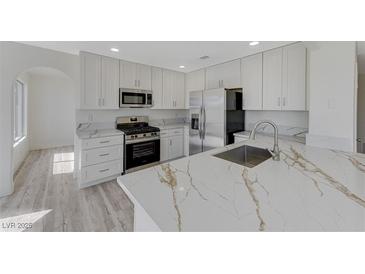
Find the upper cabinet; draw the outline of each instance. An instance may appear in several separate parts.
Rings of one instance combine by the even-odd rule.
[[[80,85],[81,89],[80,97],[80,109],[95,109],[99,108],[100,104],[101,92],[101,56],[85,52],[81,52],[80,55],[81,77]]]
[[[297,110],[299,111],[306,110],[306,49],[303,43],[297,43],[292,45],[269,51],[264,53],[263,58],[263,110]]]
[[[119,60],[85,52],[81,52],[80,55],[81,77],[80,109],[118,109],[119,79]]]
[[[182,73],[163,69],[163,97],[162,104],[164,109],[185,109],[185,77],[184,73]]]
[[[102,57],[101,62],[101,93],[102,101],[101,108],[108,109],[119,109],[119,60],[112,58],[106,57]]]
[[[123,88],[140,89],[147,90],[151,90],[151,79],[152,75],[150,66],[143,65],[121,60],[120,61],[120,87]]]
[[[263,110],[281,110],[282,77],[283,50],[284,49],[281,48],[272,50],[263,53]]]
[[[192,91],[203,91],[205,88],[205,70],[203,69],[195,71],[186,74],[186,89],[187,93],[190,93]]]
[[[282,110],[306,110],[306,60],[307,58],[306,53],[306,49],[303,43],[298,43],[283,48],[283,65],[282,98]]]
[[[210,67],[206,69],[205,89],[228,88],[239,88],[241,83],[240,79],[241,75],[240,70],[240,60],[233,60],[235,61],[228,62]]]
[[[263,66],[262,61],[263,63],[262,53],[254,55],[241,59],[241,85],[243,93],[242,100],[242,106],[244,110],[262,110],[262,94]]]
[[[162,109],[163,107],[163,71],[161,68],[153,67],[152,68],[152,89],[153,97],[152,95],[153,101],[153,105],[152,109]]]

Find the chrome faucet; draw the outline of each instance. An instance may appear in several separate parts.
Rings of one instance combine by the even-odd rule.
[[[259,121],[255,124],[253,129],[250,134],[249,139],[253,140],[255,139],[256,131],[259,125],[264,124],[268,124],[274,127],[274,146],[272,152],[270,149],[269,152],[271,153],[273,160],[278,161],[280,160],[280,152],[278,144],[278,130],[277,126],[273,121],[267,120],[261,120],[263,121]]]

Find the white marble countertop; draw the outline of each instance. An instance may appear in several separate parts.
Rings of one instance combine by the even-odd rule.
[[[240,143],[188,157],[119,177],[118,182],[131,198],[139,204],[162,231],[365,231],[365,155],[348,153],[312,147],[295,142],[279,140],[281,161],[273,161],[271,158],[253,168],[249,168],[212,156],[217,153],[246,144],[263,148],[272,147],[272,138],[257,135],[257,140]]]
[[[94,130],[77,130],[76,133],[79,138],[82,139],[96,138],[112,136],[121,135],[125,134],[121,131],[116,129],[96,129]]]
[[[182,128],[186,126],[190,126],[189,125],[188,123],[176,123],[164,125],[160,124],[156,124],[150,123],[151,126],[154,126],[160,128],[160,130],[164,130],[178,128]]]

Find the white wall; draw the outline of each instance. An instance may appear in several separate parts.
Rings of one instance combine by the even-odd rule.
[[[59,69],[72,78],[77,88],[79,87],[79,81],[80,77],[79,68],[79,60],[78,56],[63,53],[12,42],[0,42],[0,129],[1,127],[0,136],[0,197],[11,194],[14,188],[13,183],[13,134],[12,87],[15,79],[21,72],[34,67],[49,67]]]
[[[248,125],[253,124],[260,120],[264,120],[266,119],[274,121],[278,125],[304,128],[308,128],[308,111],[246,111],[245,116],[245,125],[250,126]]]
[[[356,46],[355,42],[313,42],[307,43],[308,49],[310,70],[309,71],[309,133],[307,136],[307,144],[309,145],[349,151],[354,151],[356,124],[356,108],[355,103],[356,99],[355,86],[356,72],[355,74],[356,54]]]
[[[365,74],[359,74],[358,77],[358,86],[357,115],[357,137],[360,138],[365,144]]]
[[[28,123],[29,111],[28,98],[29,90],[29,73],[25,72],[21,74],[16,78],[19,80],[24,84],[25,100],[25,110],[26,114],[25,125],[25,138],[20,141],[21,142],[16,143],[14,147],[13,148],[13,174],[17,171],[29,153],[30,148],[29,145],[29,136]]]
[[[29,72],[30,76],[28,99],[29,97],[29,123],[30,149],[32,150],[71,145],[73,145],[73,141],[75,126],[75,101],[76,91],[73,81],[63,73],[59,71],[47,68],[42,68],[38,69],[34,69]]]

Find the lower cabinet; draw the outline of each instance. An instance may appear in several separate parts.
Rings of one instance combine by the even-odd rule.
[[[184,129],[182,128],[177,128],[179,129],[175,129],[161,130],[160,149],[160,161],[165,161],[177,158],[184,156]]]
[[[113,136],[93,138],[84,139],[80,139],[77,150],[79,160],[78,165],[78,181],[81,188],[110,180],[120,176],[123,171],[123,135]]]

